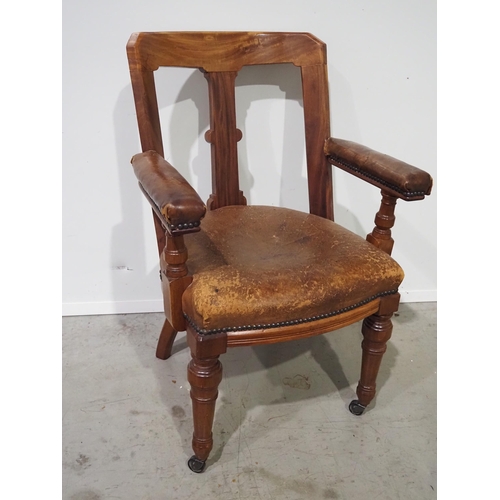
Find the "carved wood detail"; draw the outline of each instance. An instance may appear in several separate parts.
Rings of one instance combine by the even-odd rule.
[[[183,235],[173,236],[167,233],[166,241],[166,245],[161,257],[162,288],[164,300],[165,315],[175,331],[184,331],[186,328],[186,323],[182,309],[182,295],[187,287],[192,281],[192,276],[189,276],[186,262],[188,257],[188,253],[184,243],[184,239]]]
[[[391,336],[393,327],[391,319],[392,314],[382,316],[376,315],[370,316],[363,321],[362,332],[364,339],[362,342],[362,359],[361,376],[356,391],[360,404],[366,407],[371,402],[375,395],[376,391],[376,380],[382,359],[383,354],[387,351],[387,342]]]
[[[382,197],[380,209],[377,213],[375,219],[375,227],[371,233],[367,235],[367,241],[368,241],[388,254],[391,255],[394,243],[391,234],[391,229],[394,225],[395,221],[395,214],[394,214],[397,198],[382,191]]]
[[[222,366],[217,357],[205,359],[193,357],[188,366],[188,380],[191,386],[190,394],[192,401],[194,428],[192,443],[193,450],[196,457],[201,460],[205,461],[208,457],[213,446],[212,429],[215,411],[215,406],[218,395],[218,387],[222,379]]]

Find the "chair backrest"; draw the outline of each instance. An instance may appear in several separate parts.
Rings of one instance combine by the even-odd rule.
[[[212,165],[212,193],[207,208],[214,209],[228,205],[246,204],[246,200],[239,188],[237,153],[237,143],[241,138],[241,131],[236,128],[235,85],[236,74],[243,66],[269,64],[292,63],[301,69],[305,126],[309,200],[310,213],[333,220],[332,177],[331,166],[324,155],[324,142],[330,135],[328,86],[325,44],[311,34],[302,33],[212,32],[144,32],[132,34],[127,45],[127,49],[138,122],[142,151],[153,150],[164,156],[155,86],[153,72],[162,66],[197,68],[204,73],[208,82],[210,113],[210,129],[204,136],[211,145]]]

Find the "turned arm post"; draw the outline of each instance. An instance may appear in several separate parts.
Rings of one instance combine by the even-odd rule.
[[[192,276],[189,275],[187,264],[188,254],[183,235],[172,235],[166,232],[166,245],[161,258],[161,273],[165,312],[166,316],[175,331],[185,331],[186,325],[182,310],[182,294],[192,281]]]
[[[183,235],[175,235],[177,236],[170,235],[167,231],[166,236],[166,245],[164,251],[165,263],[166,261],[165,276],[171,281],[188,275],[188,269],[186,263],[188,255],[186,246],[185,245]]]
[[[375,217],[375,226],[372,233],[368,234],[366,239],[371,243],[385,252],[390,255],[393,249],[394,241],[391,235],[391,229],[394,225],[395,221],[395,214],[394,214],[397,198],[381,190],[382,198],[380,208]]]
[[[188,269],[186,263],[188,255],[184,242],[183,235],[178,235],[172,236],[164,227],[164,236],[166,243],[160,256],[160,278],[162,282],[162,287],[166,320],[160,334],[156,352],[157,357],[164,360],[169,358],[171,354],[173,345],[177,332],[185,330],[185,319],[182,312],[182,295],[185,289],[191,283],[192,278],[188,273]]]

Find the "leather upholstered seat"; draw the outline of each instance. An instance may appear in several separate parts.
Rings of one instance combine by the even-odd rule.
[[[399,265],[387,254],[338,224],[317,216],[285,208],[260,206],[227,206],[208,213],[201,223],[201,231],[184,237],[188,253],[188,268],[195,278],[183,294],[183,310],[189,322],[198,333],[207,334],[225,331],[250,330],[279,327],[289,323],[307,322],[353,309],[383,295],[396,293],[404,275]]]

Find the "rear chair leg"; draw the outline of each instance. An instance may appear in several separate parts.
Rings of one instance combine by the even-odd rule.
[[[168,319],[166,319],[163,326],[158,342],[156,353],[156,357],[160,359],[165,360],[170,357],[174,341],[178,332],[173,328]]]
[[[356,391],[358,399],[352,401],[349,406],[350,413],[360,416],[374,397],[376,392],[376,380],[382,359],[387,347],[386,343],[390,339],[393,327],[391,319],[392,313],[385,315],[374,315],[370,316],[363,321],[362,332],[364,339],[362,343],[362,363],[360,379]]]

